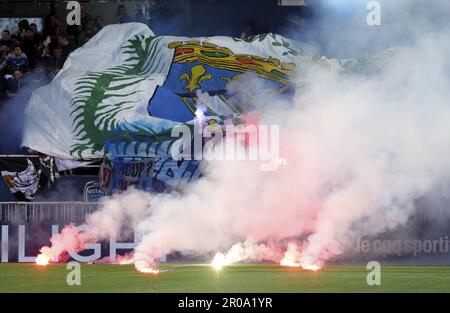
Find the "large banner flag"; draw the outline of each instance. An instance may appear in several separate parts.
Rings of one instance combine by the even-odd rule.
[[[117,158],[113,160],[112,175],[112,191],[126,190],[130,185],[139,189],[154,192],[161,192],[176,189],[181,189],[183,185],[197,179],[202,175],[204,168],[204,163],[196,160],[175,160],[168,158],[135,158],[131,159],[123,158]]]
[[[107,26],[81,48],[72,53],[51,84],[35,90],[26,108],[23,145],[44,154],[66,159],[84,159],[103,158],[105,142],[122,142],[120,155],[146,156],[152,153],[152,146],[170,139],[170,131],[174,126],[194,120],[199,103],[199,95],[208,95],[205,112],[208,123],[219,123],[227,118],[238,115],[249,109],[245,104],[231,100],[226,86],[245,73],[250,73],[266,81],[268,87],[279,93],[289,93],[289,81],[296,73],[296,61],[302,58],[311,60],[312,54],[308,46],[302,45],[275,34],[264,34],[243,39],[220,36],[214,37],[193,38],[164,36],[155,36],[146,25],[137,23]]]
[[[188,182],[202,175],[202,162],[194,160],[174,160],[169,152],[174,139],[171,135],[173,128],[182,124],[194,126],[199,107],[206,125],[223,125],[231,121],[239,121],[240,114],[254,109],[251,104],[242,102],[230,93],[229,84],[237,81],[246,73],[263,81],[267,91],[289,96],[292,92],[290,81],[296,74],[299,60],[311,61],[316,51],[309,46],[295,42],[275,34],[263,34],[243,39],[220,36],[195,38],[164,36],[155,36],[146,25],[137,23],[107,26],[83,46],[72,53],[52,83],[34,91],[25,111],[25,127],[22,145],[44,154],[67,160],[83,160],[100,159],[107,153],[117,166],[124,166],[113,173],[124,173],[129,165],[122,157],[152,158],[153,165],[152,174],[155,182],[151,183],[141,177],[138,183],[148,189],[151,184],[154,189],[176,188],[184,181]],[[121,174],[122,179],[119,185],[128,184],[131,178],[127,175]],[[119,179],[115,177],[115,188]]]

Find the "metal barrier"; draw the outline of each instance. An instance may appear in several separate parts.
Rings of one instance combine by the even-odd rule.
[[[0,222],[5,223],[47,222],[68,223],[79,223],[84,221],[86,216],[96,210],[99,204],[91,202],[0,202]]]

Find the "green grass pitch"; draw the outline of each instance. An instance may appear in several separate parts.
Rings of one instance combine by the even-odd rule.
[[[66,276],[69,272],[64,265],[52,265],[45,267],[40,267],[33,264],[0,264],[0,292],[179,292],[183,293],[196,292],[255,292],[259,293],[270,292],[450,292],[450,267],[440,266],[382,266],[381,277],[381,286],[367,286],[366,277],[368,273],[364,265],[330,266],[320,271],[315,272],[272,265],[235,265],[216,270],[208,265],[184,264],[161,264],[161,268],[169,271],[158,274],[145,274],[137,272],[132,265],[81,265],[81,286],[67,286],[66,281]]]

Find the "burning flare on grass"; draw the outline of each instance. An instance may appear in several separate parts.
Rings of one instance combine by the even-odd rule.
[[[57,261],[58,257],[58,253],[54,253],[56,252],[50,248],[46,246],[44,246],[39,250],[40,252],[36,258],[35,263],[38,265],[43,266],[47,266],[50,262],[54,262]]]
[[[50,257],[49,257],[41,252],[36,258],[36,264],[40,266],[46,266],[48,265],[50,261]]]
[[[287,249],[284,254],[283,258],[280,262],[281,267],[282,266],[295,267],[300,267],[301,263],[297,260],[299,260],[299,253],[295,244],[293,243],[289,243]]]
[[[44,266],[51,262],[64,262],[65,260],[64,253],[73,251],[76,252],[83,250],[86,242],[88,241],[86,236],[78,231],[77,228],[74,224],[69,224],[64,227],[59,234],[55,234],[50,238],[51,246],[45,246],[40,249],[40,253],[35,260],[36,264]]]
[[[222,268],[223,266],[228,265],[229,265],[229,263],[226,258],[226,257],[223,253],[217,252],[211,264],[214,268],[218,270]]]
[[[322,266],[317,264],[314,264],[302,263],[301,266],[303,269],[308,270],[317,271],[322,269]]]
[[[256,262],[267,261],[272,261],[279,260],[281,256],[281,252],[279,248],[269,243],[255,243],[248,241],[243,242],[239,242],[235,244],[225,253],[217,252],[211,264],[214,268],[219,269],[224,266],[241,262],[252,261]]]
[[[293,267],[300,267],[301,265],[300,263],[295,261],[288,257],[284,257],[280,262],[281,267],[282,266]]]
[[[288,247],[280,263],[281,266],[294,267],[301,267],[302,269],[316,271],[322,269],[322,266],[317,262],[309,258],[301,258],[298,250],[296,245],[293,243],[289,243]]]
[[[151,266],[147,261],[143,260],[136,260],[134,263],[136,270],[140,271],[138,272],[147,273],[156,274],[160,273],[160,270]]]

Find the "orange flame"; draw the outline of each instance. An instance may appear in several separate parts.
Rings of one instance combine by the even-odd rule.
[[[300,267],[305,270],[309,270],[316,271],[321,270],[323,267],[321,265],[317,264],[304,262],[302,263],[296,261],[290,260],[285,257],[280,261],[280,265],[282,266],[293,267]]]
[[[296,245],[291,243],[286,251],[283,258],[280,262],[281,267],[282,266],[295,267],[300,267],[305,270],[309,270],[316,271],[322,269],[322,266],[317,262],[310,258],[301,258],[296,246],[294,246]],[[298,260],[301,259],[301,261]]]
[[[230,264],[229,263],[226,258],[224,254],[219,252],[217,252],[212,262],[211,261],[211,266],[212,266],[216,269],[220,269],[224,266],[228,264]]]
[[[149,263],[145,261],[141,260],[139,260],[134,262],[135,267],[139,272],[146,273],[156,274],[160,273],[160,270],[156,268],[151,267]]]
[[[118,263],[121,265],[126,265],[131,264],[133,263],[133,259],[126,259],[122,260]]]
[[[296,246],[292,243],[288,245],[288,249],[285,251],[283,259],[280,261],[280,265],[282,266],[295,267],[299,267],[302,265],[297,261],[298,259],[298,254]]]
[[[133,256],[131,254],[127,254],[123,256],[118,256],[116,262],[116,264],[123,265],[133,264],[134,260]]]
[[[317,271],[322,269],[322,266],[321,266],[317,264],[302,264],[302,268],[306,270],[308,270]]]
[[[49,264],[50,260],[50,258],[44,254],[42,253],[40,253],[36,258],[35,263],[40,266],[47,266]]]
[[[288,260],[284,258],[284,259],[280,261],[280,265],[282,266],[293,267],[299,267],[302,265],[298,262],[293,261],[289,260]]]

